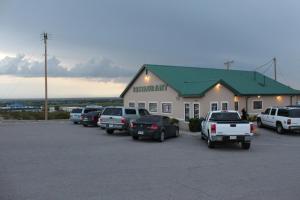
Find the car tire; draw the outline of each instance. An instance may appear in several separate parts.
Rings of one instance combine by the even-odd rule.
[[[283,134],[284,132],[284,128],[283,128],[281,123],[277,123],[276,126],[276,132],[279,134]]]
[[[208,148],[214,148],[215,146],[215,144],[212,140],[211,142],[210,138],[208,134],[207,140],[207,144]]]
[[[139,138],[139,136],[137,136],[133,135],[132,138],[134,140],[138,140]]]
[[[258,118],[257,121],[257,125],[259,128],[263,128],[264,126],[260,118]]]
[[[114,130],[112,129],[107,129],[106,132],[108,134],[113,134]]]
[[[164,142],[165,138],[165,131],[161,131],[160,138],[159,137],[159,142]]]
[[[176,129],[175,133],[175,137],[179,137],[180,136],[179,129]]]
[[[87,125],[85,124],[82,125],[85,127],[87,127]]]
[[[250,149],[251,143],[249,142],[242,142],[241,145],[242,149]]]

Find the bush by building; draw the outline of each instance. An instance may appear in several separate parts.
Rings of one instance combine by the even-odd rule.
[[[200,132],[202,127],[201,128],[201,124],[203,120],[201,119],[195,118],[191,118],[189,121],[189,130],[192,132]]]

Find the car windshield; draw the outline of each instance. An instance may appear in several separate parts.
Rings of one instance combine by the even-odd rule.
[[[73,113],[81,113],[82,111],[82,109],[81,109],[77,108],[79,109],[74,109],[70,112]]]
[[[84,113],[88,113],[93,111],[97,111],[97,109],[95,108],[85,108],[84,111]]]
[[[294,118],[300,118],[300,109],[293,109],[289,111],[289,117]]]
[[[155,116],[147,115],[149,116],[144,116],[136,120],[137,123],[157,123],[161,121],[161,117],[159,116]]]
[[[221,112],[219,113],[212,113],[210,120],[215,121],[236,121],[240,120],[240,118],[238,114],[234,112]]]
[[[122,108],[107,108],[103,111],[102,115],[107,115],[118,116],[122,116]]]
[[[99,113],[99,111],[93,111],[86,114],[89,116],[97,116]]]

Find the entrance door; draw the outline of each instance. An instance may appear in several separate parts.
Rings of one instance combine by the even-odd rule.
[[[190,119],[190,104],[189,103],[185,103],[184,106],[184,119],[187,123]]]

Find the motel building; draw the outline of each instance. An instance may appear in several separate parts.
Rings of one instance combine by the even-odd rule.
[[[152,65],[144,64],[125,89],[121,95],[124,101],[124,106],[146,108],[152,114],[165,115],[179,120],[182,122],[188,122],[190,118],[197,118],[204,117],[208,111],[221,110],[236,110],[240,112],[243,108],[246,109],[249,115],[254,115],[263,112],[268,106],[285,106],[300,103],[300,91],[283,84],[260,73],[253,71],[229,70],[208,68],[186,67],[172,66]]]

